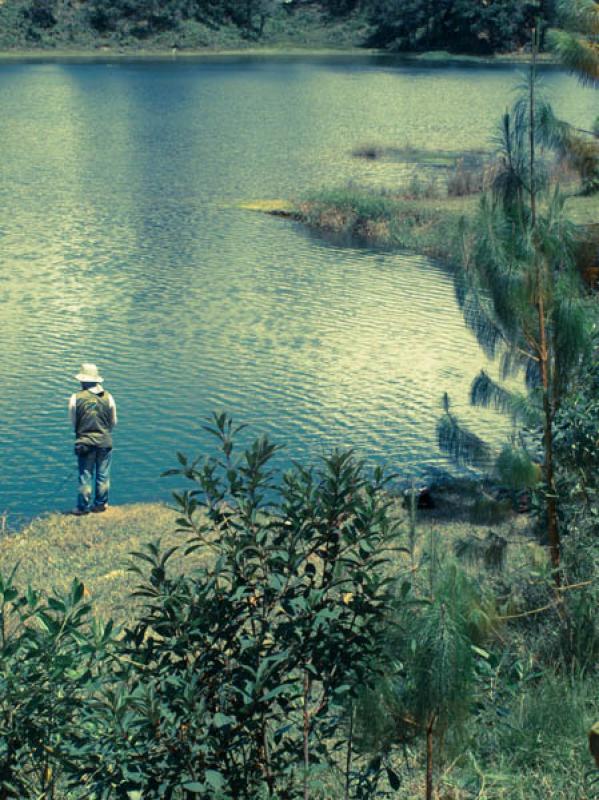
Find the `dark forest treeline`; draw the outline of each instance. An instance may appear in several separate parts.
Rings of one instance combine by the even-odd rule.
[[[64,46],[93,47],[101,45],[183,47],[221,46],[243,40],[268,42],[297,39],[298,43],[311,44],[314,34],[345,23],[348,34],[344,41],[332,37],[339,44],[350,44],[399,50],[421,50],[444,49],[456,52],[485,54],[515,50],[527,43],[532,22],[540,18],[543,28],[551,25],[555,15],[555,0],[401,0],[326,0],[316,3],[299,0],[86,0],[4,0],[0,5],[0,47],[49,47]],[[325,40],[317,35],[315,41],[321,45]]]
[[[556,4],[554,0],[461,0],[368,0],[375,25],[372,43],[382,47],[404,50],[425,50],[446,49],[458,52],[481,53],[490,53],[514,50],[529,42],[531,28],[538,19],[542,28],[546,28],[556,20]]]

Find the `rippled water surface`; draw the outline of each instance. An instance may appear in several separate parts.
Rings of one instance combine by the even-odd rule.
[[[66,422],[66,399],[78,386],[72,379],[81,361],[96,361],[117,401],[121,420],[115,435],[114,503],[167,497],[172,485],[158,475],[173,463],[176,449],[196,454],[209,444],[201,426],[212,409],[223,409],[287,445],[283,459],[314,459],[337,444],[352,446],[372,462],[386,462],[403,474],[423,474],[447,466],[436,446],[434,432],[442,391],[449,390],[458,409],[465,408],[469,382],[486,360],[465,328],[453,297],[451,277],[424,258],[337,245],[314,236],[293,223],[236,209],[239,200],[293,196],[307,188],[341,184],[350,179],[393,187],[403,179],[400,165],[352,159],[351,149],[369,142],[457,149],[486,147],[498,114],[512,101],[517,69],[409,67],[376,61],[241,60],[201,62],[0,63],[0,513],[29,514],[72,505],[75,483],[71,433]],[[560,114],[588,128],[595,114],[595,96],[558,71],[545,75],[547,89]],[[506,422],[489,413],[477,419],[478,428],[500,437]]]

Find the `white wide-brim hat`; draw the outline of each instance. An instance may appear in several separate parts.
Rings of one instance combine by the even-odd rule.
[[[81,363],[80,372],[75,377],[75,379],[83,383],[102,383],[104,379],[99,373],[96,365],[89,363]]]

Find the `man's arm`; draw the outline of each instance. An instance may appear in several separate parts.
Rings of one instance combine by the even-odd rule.
[[[76,428],[76,394],[72,394],[68,402],[68,416],[70,421],[73,428]]]
[[[116,404],[112,395],[109,395],[109,405],[111,412],[111,417],[112,427],[116,426],[117,422],[117,413]]]

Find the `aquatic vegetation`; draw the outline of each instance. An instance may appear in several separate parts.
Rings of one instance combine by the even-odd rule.
[[[350,186],[344,189],[327,190],[312,194],[296,203],[296,215],[299,220],[318,229],[326,230],[383,245],[390,245],[425,253],[451,263],[458,257],[460,245],[459,222],[469,206],[470,198],[445,200],[434,197],[411,199],[405,195]]]

